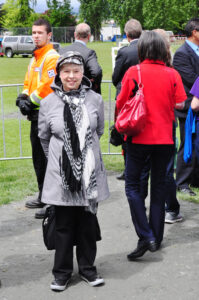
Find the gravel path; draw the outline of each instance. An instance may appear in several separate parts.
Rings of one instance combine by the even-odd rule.
[[[180,223],[171,225],[165,225],[165,236],[161,250],[154,253],[147,252],[143,257],[135,262],[127,262],[126,255],[136,247],[137,238],[131,221],[128,204],[124,192],[124,183],[115,179],[115,174],[110,172],[108,178],[111,194],[111,198],[100,205],[98,214],[103,238],[98,244],[98,252],[96,262],[99,272],[104,278],[106,282],[104,286],[96,288],[89,287],[86,283],[80,280],[77,274],[77,266],[75,261],[73,281],[63,293],[54,293],[49,288],[52,277],[51,271],[54,252],[46,250],[43,244],[41,228],[41,220],[34,219],[35,210],[24,208],[25,199],[5,206],[0,207],[0,279],[2,283],[0,290],[0,300],[49,300],[53,299],[86,300],[96,299],[101,300],[140,300],[163,300],[171,299],[180,300],[197,300],[199,296],[199,286],[198,282],[199,274],[199,206],[193,203],[181,201],[181,211],[184,217],[184,221]]]

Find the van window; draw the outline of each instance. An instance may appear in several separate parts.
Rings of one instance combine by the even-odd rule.
[[[30,37],[26,37],[25,39],[25,43],[33,43],[32,38]]]
[[[24,37],[21,37],[20,43],[24,43]]]
[[[8,36],[9,37],[5,37],[4,42],[17,42],[18,38],[16,35],[16,37],[12,37]]]

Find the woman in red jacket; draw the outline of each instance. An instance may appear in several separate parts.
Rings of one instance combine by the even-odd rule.
[[[126,171],[125,188],[135,229],[139,239],[137,247],[134,251],[127,256],[129,260],[133,260],[143,255],[147,250],[154,252],[159,248],[163,238],[165,209],[165,198],[166,194],[165,185],[166,169],[173,152],[173,144],[172,129],[174,118],[174,107],[183,108],[183,103],[186,97],[181,78],[177,71],[166,66],[167,56],[167,50],[163,38],[155,32],[151,31],[142,34],[138,44],[138,52],[140,61],[141,77],[141,81],[144,87],[144,94],[147,110],[147,122],[142,132],[135,136],[127,138],[127,148]],[[138,75],[136,66],[132,66],[126,73],[122,81],[122,88],[116,103],[118,113],[126,101],[134,95],[137,89]],[[140,175],[144,167],[146,159],[150,154],[151,172],[150,207],[149,214],[149,218],[147,218],[145,206],[140,193]]]

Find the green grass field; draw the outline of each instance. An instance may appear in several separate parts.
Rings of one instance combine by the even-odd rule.
[[[22,118],[19,127],[18,114],[18,110],[15,105],[15,100],[17,95],[21,90],[21,86],[18,90],[16,87],[12,87],[0,90],[0,99],[2,95],[5,103],[1,104],[0,121],[0,158],[4,157],[4,152],[6,151],[6,157],[16,157],[20,156],[20,150],[19,132],[22,131],[22,152],[23,156],[31,156],[31,150],[29,138],[29,130],[30,124],[26,119]],[[29,195],[34,194],[37,190],[36,180],[32,165],[32,159],[22,159],[20,160],[16,160],[0,161],[0,177],[1,189],[0,204],[5,204],[15,200],[20,200]],[[0,85],[9,84],[16,84],[23,83],[24,78],[30,58],[23,58],[19,56],[15,56],[12,60],[5,57],[0,57],[0,71],[1,69]],[[95,43],[89,43],[89,47],[95,50],[97,54],[99,62],[103,70],[103,80],[111,80],[112,72],[112,67],[111,48],[117,44],[109,42],[105,43],[99,42]],[[121,172],[123,169],[123,159],[121,155],[104,155],[104,161],[107,169],[116,172]],[[102,84],[102,94],[104,101],[107,101],[109,97],[109,93],[111,93],[111,100],[114,101],[115,95],[115,88],[112,86],[109,92],[108,84]],[[106,120],[105,125],[105,133],[101,139],[101,144],[102,152],[108,152],[108,123]],[[4,110],[5,119],[4,123],[5,129],[4,136],[6,144],[6,149],[3,146],[3,129],[2,106]],[[190,198],[186,196],[180,195],[180,199],[199,201],[199,193],[197,193],[197,197]],[[122,148],[111,146],[110,152],[120,152]],[[174,52],[177,47],[176,45],[173,49]],[[195,189],[196,193],[199,190]]]

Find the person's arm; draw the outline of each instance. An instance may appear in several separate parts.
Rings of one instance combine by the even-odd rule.
[[[49,125],[47,113],[48,109],[48,100],[44,101],[41,102],[40,111],[39,109],[38,127],[38,135],[40,139],[42,147],[44,151],[46,157],[48,160],[48,153],[50,140],[51,136],[50,125]]]
[[[193,97],[191,103],[191,107],[193,111],[199,111],[199,76],[194,83],[190,91],[190,94],[194,96]]]
[[[52,83],[56,74],[56,64],[57,60],[59,57],[59,55],[54,54],[53,56],[49,55],[46,59],[43,67],[41,80],[37,88],[30,96],[30,98],[33,104],[38,107],[40,106],[40,101],[44,98],[49,94],[52,93],[52,90],[50,86]]]
[[[116,119],[118,114],[127,100],[133,95],[133,91],[135,87],[135,83],[133,79],[132,73],[131,69],[134,67],[131,67],[125,74],[122,81],[122,87],[120,92],[118,96],[117,95],[116,104],[115,119]]]
[[[181,77],[179,73],[176,70],[172,69],[173,74],[174,78],[174,94],[175,108],[179,110],[183,110],[185,105],[185,101],[187,97],[186,92],[185,92]]]
[[[124,55],[123,57],[122,52],[123,51],[119,50],[116,57],[115,62],[115,66],[112,76],[112,81],[115,87],[116,87],[118,83],[122,80],[123,74],[122,70],[124,62]]]
[[[101,96],[99,96],[99,100],[98,113],[97,128],[96,131],[99,138],[103,135],[104,131],[104,104],[103,100]]]
[[[29,95],[28,82],[29,84],[28,72],[27,70],[24,81],[24,85],[22,93],[25,94]]]
[[[184,101],[180,103],[176,103],[175,106],[175,108],[179,110],[183,110],[185,105],[185,101]]]
[[[89,78],[92,83],[93,88],[96,92],[100,93],[100,87],[102,79],[102,70],[97,60],[97,56],[94,50],[92,50],[91,52],[90,50],[89,56],[87,60],[85,68],[88,70],[88,74],[89,73],[91,78]]]

